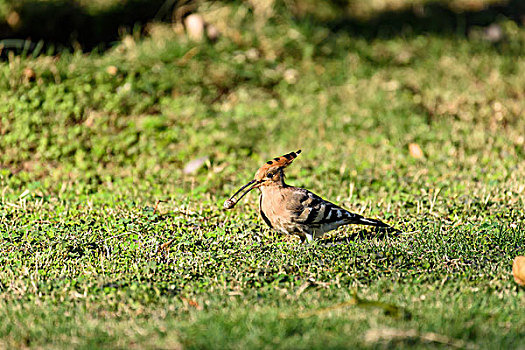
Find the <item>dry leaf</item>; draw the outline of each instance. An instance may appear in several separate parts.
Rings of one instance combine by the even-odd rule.
[[[420,159],[424,157],[424,154],[421,148],[418,144],[414,143],[410,143],[408,147],[409,148],[409,152],[411,156],[417,159]]]
[[[185,305],[190,306],[200,311],[201,310],[203,310],[203,308],[197,301],[193,300],[183,297],[181,297],[181,299]]]
[[[114,76],[115,75],[118,73],[118,68],[115,66],[111,65],[107,67],[106,70],[107,73]]]
[[[203,157],[197,158],[192,160],[186,164],[183,170],[184,175],[185,174],[193,174],[197,172],[201,167],[205,165],[205,163],[210,159],[206,156]]]
[[[518,256],[514,259],[512,273],[513,271],[514,280],[520,285],[525,286],[525,256]]]

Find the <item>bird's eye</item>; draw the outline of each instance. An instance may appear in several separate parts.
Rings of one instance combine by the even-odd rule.
[[[271,173],[267,173],[267,178],[274,178],[272,177],[276,174],[273,172],[269,172]]]

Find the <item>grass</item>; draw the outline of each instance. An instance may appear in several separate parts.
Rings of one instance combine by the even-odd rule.
[[[442,347],[523,349],[525,292],[511,278],[511,260],[525,253],[525,194],[524,85],[525,29],[502,17],[498,22],[505,38],[494,44],[483,40],[483,28],[470,27],[470,35],[410,32],[392,37],[356,35],[350,31],[332,29],[306,17],[291,20],[284,11],[266,19],[256,18],[246,4],[202,4],[205,16],[229,19],[229,28],[217,43],[192,43],[163,26],[150,26],[148,38],[124,37],[121,43],[105,53],[63,52],[59,57],[11,57],[0,65],[0,294],[0,348],[258,348],[438,348]],[[264,161],[299,148],[304,151],[288,170],[288,182],[309,189],[349,209],[382,219],[403,231],[403,235],[380,235],[362,227],[345,227],[308,246],[270,231],[258,217],[256,194],[251,194],[231,212],[221,210],[223,201],[250,178]],[[202,166],[189,174],[183,171],[185,164],[204,156]],[[408,144],[417,143],[425,154],[421,159],[410,156]],[[174,238],[170,251],[162,252],[160,246]]]

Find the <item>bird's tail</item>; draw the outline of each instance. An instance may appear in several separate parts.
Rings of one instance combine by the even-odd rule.
[[[386,224],[379,220],[368,218],[362,217],[358,217],[360,218],[356,218],[350,223],[355,224],[366,225],[371,226],[385,228],[390,228],[392,227],[387,224]]]

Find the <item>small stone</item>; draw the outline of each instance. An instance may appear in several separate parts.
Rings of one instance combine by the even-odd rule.
[[[284,80],[289,84],[292,85],[298,82],[298,74],[297,70],[293,69],[294,68],[289,68],[284,71],[283,76]]]
[[[36,79],[36,75],[33,69],[29,68],[25,68],[23,72],[23,75],[26,81],[33,81]]]
[[[248,50],[247,50],[245,54],[247,58],[251,61],[255,61],[259,59],[260,57],[260,53],[256,48],[252,48]]]
[[[9,13],[6,18],[6,21],[9,26],[14,29],[18,28],[21,22],[20,19],[20,15],[15,11],[13,11]]]
[[[206,27],[206,31],[207,37],[211,42],[213,42],[217,41],[220,36],[220,32],[219,31],[214,25],[210,24],[209,23]]]
[[[189,38],[195,41],[200,41],[203,39],[205,27],[205,23],[203,17],[197,14],[192,14],[187,16],[184,21],[186,29],[187,34]]]
[[[484,30],[484,39],[492,43],[496,43],[502,40],[504,35],[503,30],[498,24],[493,23]]]

